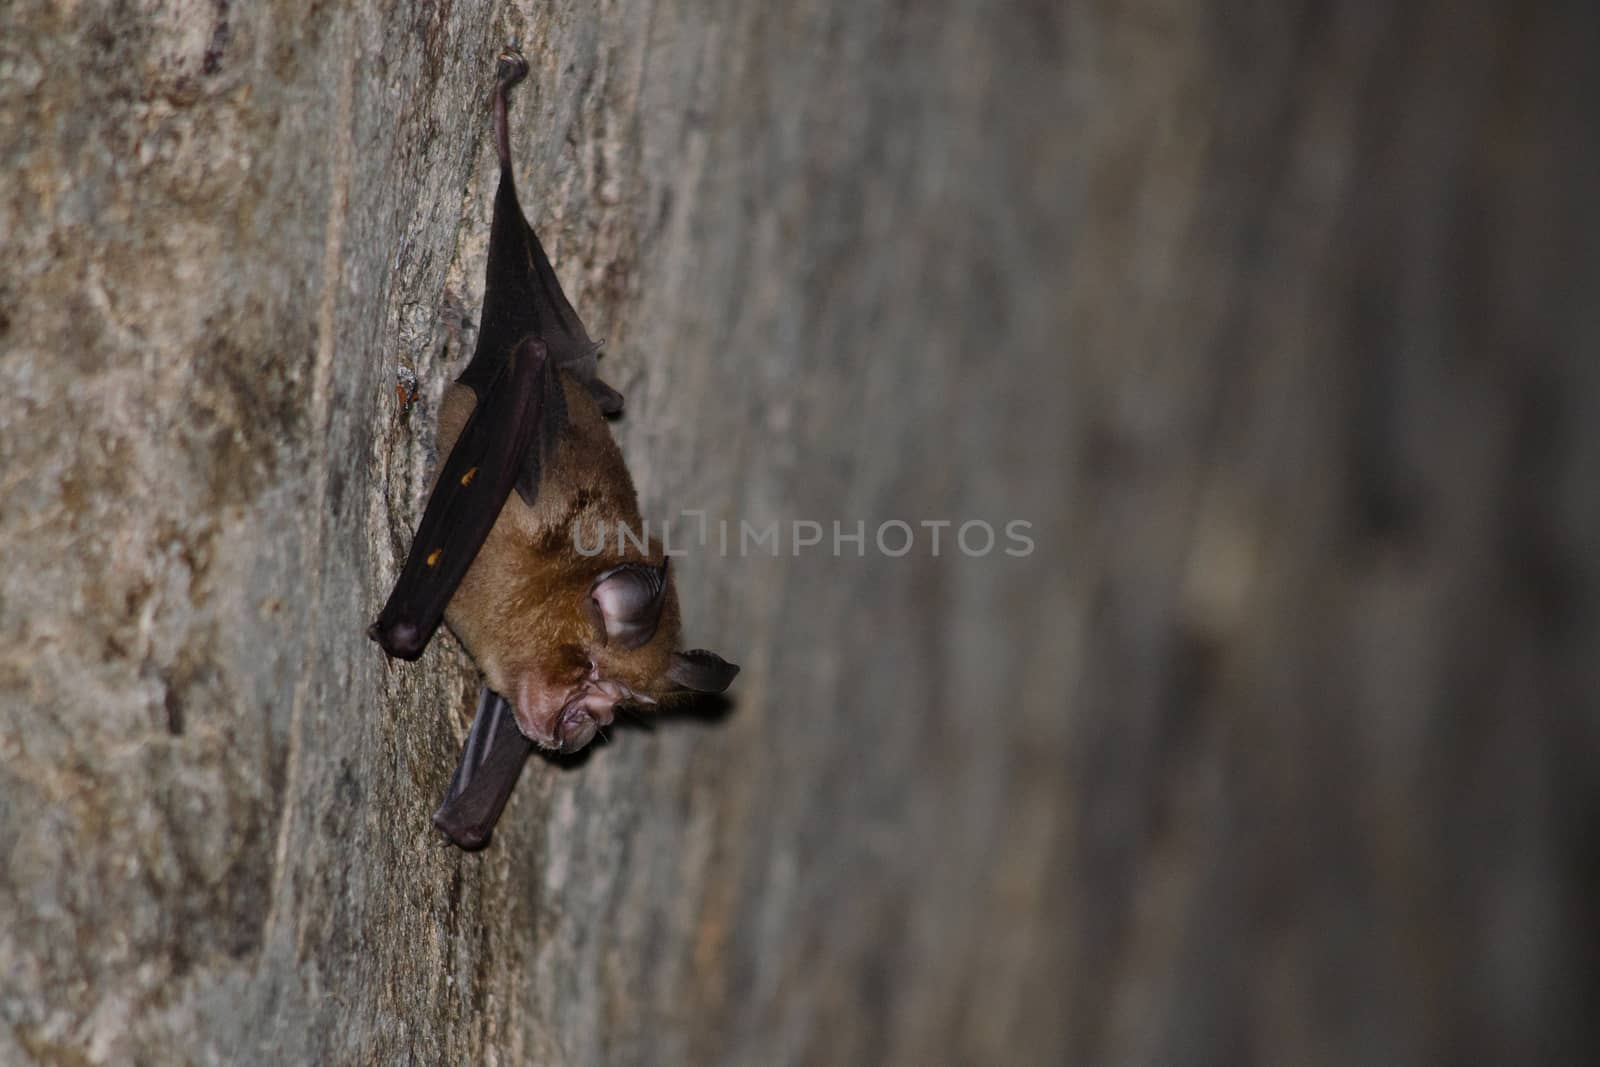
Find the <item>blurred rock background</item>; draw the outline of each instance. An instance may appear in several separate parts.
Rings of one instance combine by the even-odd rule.
[[[0,16],[0,1064],[728,1063],[1579,1063],[1595,1055],[1600,574],[1600,256],[1596,256],[1600,14],[1590,3],[842,3],[374,4],[11,0]],[[441,846],[427,819],[450,776],[477,678],[447,635],[417,664],[389,668],[363,635],[408,544],[433,454],[433,407],[473,340],[494,171],[483,106],[499,46],[515,38],[533,63],[512,115],[524,201],[630,406],[617,428],[652,519],[823,523],[822,548],[680,560],[689,637],[745,665],[727,710],[626,729],[574,766],[532,762],[491,850],[471,857]],[[904,558],[879,551],[872,532],[889,521],[1030,522],[1032,555],[933,553],[926,528]],[[868,530],[865,558],[831,553],[832,522]]]

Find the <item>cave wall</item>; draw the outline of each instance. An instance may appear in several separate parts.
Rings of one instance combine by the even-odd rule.
[[[314,4],[18,0],[0,22],[0,1063],[1116,1063],[1573,1062],[1590,1044],[1596,677],[1596,165],[1597,17],[1584,5],[1041,3]],[[516,39],[532,62],[511,116],[523,200],[630,407],[616,427],[652,520],[781,526],[780,552],[692,550],[677,569],[690,638],[744,665],[728,706],[618,730],[583,761],[530,763],[491,850],[470,856],[443,846],[427,820],[449,777],[478,681],[448,634],[418,664],[389,666],[365,636],[420,515],[439,393],[473,341],[494,172],[483,106],[497,50]],[[958,526],[1025,521],[1032,552],[963,552]],[[824,545],[794,549],[794,520],[819,523]]]

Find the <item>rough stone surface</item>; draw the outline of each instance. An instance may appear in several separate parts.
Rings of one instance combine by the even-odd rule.
[[[1590,5],[1163,2],[428,4],[9,0],[0,17],[0,1064],[1115,1063],[1581,1062],[1593,1046],[1600,633],[1600,380],[1596,198],[1600,22]],[[630,405],[617,429],[652,518],[784,524],[781,555],[693,550],[678,570],[690,637],[745,665],[729,708],[628,729],[574,764],[531,763],[491,850],[471,857],[442,846],[427,820],[450,774],[477,680],[447,635],[417,664],[388,668],[365,636],[419,515],[440,388],[471,345],[494,175],[483,107],[497,49],[517,38],[533,64],[512,116],[525,202]],[[875,542],[881,523],[949,519],[936,557],[926,527],[903,558]],[[955,540],[963,520],[991,522],[1001,543],[974,559]],[[792,520],[821,523],[825,547],[791,554]],[[1005,555],[1010,519],[1031,522],[1032,555]]]

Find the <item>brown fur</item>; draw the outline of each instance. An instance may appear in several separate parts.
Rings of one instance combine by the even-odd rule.
[[[618,525],[642,533],[636,493],[622,456],[596,403],[581,384],[561,373],[570,424],[543,471],[536,503],[530,508],[514,491],[446,610],[445,620],[476,661],[493,690],[510,695],[531,682],[538,687],[564,690],[594,666],[602,676],[622,683],[641,696],[661,700],[673,687],[664,677],[680,635],[678,602],[669,575],[661,620],[653,638],[642,647],[627,651],[601,645],[584,610],[594,579],[603,572],[629,560],[660,564],[662,557],[653,541],[648,558],[628,543],[626,555],[617,553]],[[439,419],[439,452],[448,454],[476,405],[472,389],[456,384],[446,392]],[[594,546],[604,530],[605,550],[587,557],[577,551],[575,538],[581,531],[584,546]]]

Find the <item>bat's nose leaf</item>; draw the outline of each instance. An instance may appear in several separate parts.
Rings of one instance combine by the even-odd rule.
[[[592,741],[598,731],[599,723],[581,704],[564,711],[559,727],[560,751],[571,754],[580,751]]]

